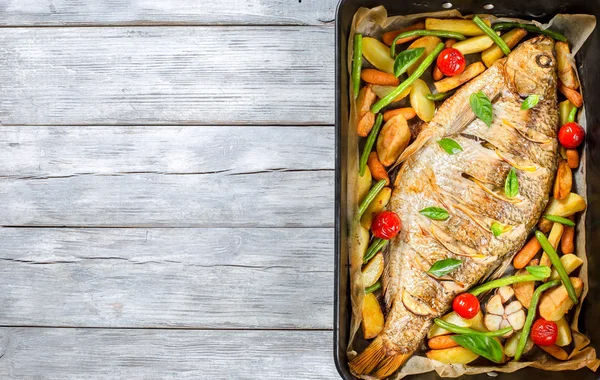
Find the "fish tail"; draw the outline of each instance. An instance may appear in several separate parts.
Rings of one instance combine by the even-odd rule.
[[[383,343],[382,335],[380,335],[374,339],[369,346],[349,363],[350,367],[355,374],[359,375],[372,373],[375,369],[374,375],[379,378],[385,378],[394,372],[407,360],[410,355],[408,354],[391,354],[387,353]]]

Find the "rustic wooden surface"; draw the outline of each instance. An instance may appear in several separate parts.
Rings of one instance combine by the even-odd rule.
[[[333,284],[334,121],[334,16],[337,0],[97,0],[0,0],[0,197],[0,379],[12,379],[334,379],[338,377],[332,360]]]

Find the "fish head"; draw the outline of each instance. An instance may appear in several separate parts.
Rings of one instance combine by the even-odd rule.
[[[554,44],[554,40],[547,36],[541,35],[525,42],[518,46],[508,57],[505,64],[505,70],[508,80],[518,94],[523,98],[532,95],[538,95],[542,98],[554,97],[556,93],[556,73],[557,67]]]

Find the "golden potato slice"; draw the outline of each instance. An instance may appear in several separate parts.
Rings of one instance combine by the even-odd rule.
[[[374,338],[382,331],[385,322],[382,311],[377,299],[372,293],[367,293],[364,298],[362,310],[362,323],[363,335],[365,339],[370,339]]]
[[[388,73],[393,74],[394,59],[390,57],[390,48],[375,38],[369,37],[363,37],[362,42],[362,52],[364,57],[375,67],[380,70]]]
[[[471,320],[465,319],[461,317],[455,312],[453,311],[441,317],[441,319],[447,322],[463,327],[471,327]],[[429,339],[436,336],[450,334],[450,332],[434,324],[430,329],[427,335],[428,340]]]
[[[407,49],[413,49],[421,47],[425,48],[425,52],[421,56],[412,66],[407,69],[408,74],[412,75],[423,61],[435,48],[441,41],[441,39],[437,37],[433,36],[424,36],[414,41]],[[389,48],[388,50],[388,57],[389,55]]]
[[[494,45],[482,52],[481,57],[486,67],[490,67],[495,61],[503,57],[504,55],[503,51],[496,45]],[[509,31],[500,37],[504,40],[508,47],[512,49],[519,41],[527,35],[527,31],[521,28],[517,28]]]
[[[398,158],[408,145],[410,141],[411,133],[406,120],[402,115],[397,115],[385,123],[381,130],[377,139],[376,146],[377,154],[381,164],[387,167],[395,163]]]
[[[377,195],[371,203],[361,218],[361,225],[365,228],[370,229],[372,221],[375,215],[380,212],[385,208],[389,201],[391,197],[392,191],[390,187],[384,187]]]
[[[369,230],[361,226],[358,226],[356,234],[356,243],[357,249],[360,255],[360,257],[364,257],[365,254],[368,248],[370,240],[370,237]]]
[[[583,264],[582,259],[573,254],[564,254],[560,259],[567,274],[570,274]],[[561,279],[556,269],[553,269],[549,280],[556,280]]]
[[[558,329],[558,334],[557,339],[555,344],[559,346],[566,346],[570,344],[572,340],[572,336],[570,327],[565,317],[563,316],[556,322]]]
[[[433,350],[427,351],[426,355],[429,359],[436,360],[443,363],[448,364],[467,364],[477,359],[480,356],[461,346],[460,346],[450,348],[438,350]]]
[[[460,41],[453,45],[453,48],[457,49],[464,55],[482,52],[487,49],[491,47],[494,43],[492,39],[487,35],[482,35],[474,37],[461,41]]]
[[[388,86],[372,85],[371,87],[373,92],[381,99],[385,97],[394,90],[395,90],[396,86]],[[395,101],[393,102],[397,102],[403,99],[409,95],[411,91],[412,87],[410,86],[393,100]]]
[[[518,346],[518,342],[521,336],[521,332],[517,332],[507,339],[505,343],[504,350],[505,355],[509,357],[514,357]],[[527,353],[529,351],[533,348],[534,344],[529,335],[526,343],[523,354]]]
[[[441,30],[455,32],[461,34],[465,36],[476,36],[485,34],[472,20],[454,19],[443,19],[427,18],[425,21],[425,28],[428,30]],[[489,27],[491,24],[490,20],[485,19],[484,21]]]
[[[578,212],[585,210],[586,206],[586,202],[584,198],[577,194],[573,193],[569,193],[564,199],[559,200],[552,198],[547,207],[543,215],[549,214],[563,217],[567,217],[572,215]]]
[[[569,297],[565,286],[561,284],[560,286],[551,289],[545,292],[540,299],[539,308],[540,315],[545,319],[551,321],[557,321],[574,306],[573,302]],[[583,289],[583,284],[582,280],[576,277],[571,277],[571,282],[578,298],[581,294]]]
[[[429,122],[433,118],[436,109],[435,102],[426,98],[426,95],[431,94],[431,92],[427,84],[422,79],[418,79],[412,84],[412,89],[410,95],[410,102],[411,106],[414,110],[419,118],[425,122]]]
[[[470,328],[474,329],[475,330],[483,332],[487,332],[488,330],[484,323],[484,318],[481,309],[476,316],[468,320],[471,323]]]
[[[362,270],[363,280],[363,284],[365,288],[374,285],[379,279],[384,269],[384,258],[382,253],[377,253]]]
[[[372,176],[369,168],[367,165],[364,175],[358,177],[358,199],[359,203],[362,202],[362,201],[367,194],[370,189],[372,185]]]

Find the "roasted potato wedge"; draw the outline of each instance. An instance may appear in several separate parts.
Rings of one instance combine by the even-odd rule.
[[[531,281],[532,282],[526,282],[516,283],[512,285],[513,291],[514,289],[515,296],[520,303],[527,309],[529,309],[534,291],[535,282]],[[515,275],[524,275],[528,273],[525,269],[520,269]]]
[[[467,82],[478,75],[485,71],[485,66],[480,62],[475,62],[465,68],[465,71],[461,74],[454,76],[445,78],[439,81],[434,83],[434,87],[435,86],[438,93],[446,92],[451,90]]]
[[[372,185],[372,176],[369,168],[367,165],[365,172],[363,176],[358,175],[358,189],[359,203],[362,201],[370,189]]]
[[[474,329],[475,330],[485,332],[489,331],[485,325],[484,322],[484,318],[481,309],[476,316],[468,320],[470,324],[470,328]]]
[[[574,306],[573,302],[569,297],[565,287],[562,283],[560,286],[551,289],[544,293],[540,299],[539,308],[540,315],[545,319],[551,321],[557,321]],[[583,281],[577,277],[571,277],[571,282],[578,297],[580,296],[583,290]]]
[[[421,47],[425,47],[425,52],[421,56],[411,67],[409,67],[407,71],[409,75],[412,75],[425,58],[434,50],[437,44],[441,42],[440,38],[433,36],[424,36],[414,41],[407,49],[412,49]]]
[[[454,312],[451,312],[441,317],[441,319],[450,323],[463,327],[471,327],[471,320],[464,319]],[[429,339],[436,336],[450,334],[450,332],[434,324],[430,329],[427,335],[428,340]]]
[[[369,230],[362,227],[363,226],[358,226],[356,234],[356,242],[358,249],[359,254],[360,252],[360,257],[364,257],[365,254],[368,248],[370,241],[370,235]]]
[[[361,225],[365,228],[370,229],[371,227],[372,221],[375,215],[380,212],[385,208],[389,201],[391,196],[392,190],[390,187],[384,187],[377,195],[374,199],[369,205],[367,209],[361,218]]]
[[[504,351],[505,355],[511,358],[515,356],[521,334],[521,332],[517,332],[507,339],[504,346]],[[528,352],[533,348],[534,344],[530,337],[528,337],[524,350],[524,354]]]
[[[371,106],[374,104],[377,99],[376,95],[372,90],[370,85],[365,85],[359,92],[357,99],[357,134],[362,137],[366,137],[369,133],[374,124],[375,120],[375,114],[370,111]]]
[[[492,39],[487,35],[482,35],[474,37],[458,42],[452,47],[458,50],[464,55],[482,52],[487,49],[491,47],[494,43]]]
[[[435,102],[426,98],[426,95],[431,94],[431,92],[427,84],[421,79],[417,79],[412,85],[412,89],[410,95],[410,103],[415,112],[420,119],[428,123],[433,117],[436,111]]]
[[[477,359],[480,356],[461,346],[460,346],[450,348],[438,350],[433,350],[427,351],[426,355],[429,359],[436,360],[443,363],[448,364],[467,364]]]
[[[564,231],[564,225],[559,223],[554,223],[552,228],[548,237],[548,240],[555,250],[557,250],[560,241],[563,233]]]
[[[559,200],[554,198],[552,198],[544,212],[544,215],[549,214],[563,217],[567,217],[572,215],[578,212],[585,210],[586,206],[586,202],[584,198],[579,195],[574,193],[571,193],[563,199]],[[542,218],[541,222],[544,221],[548,222],[547,220]]]
[[[568,44],[564,42],[556,42],[555,46],[557,61],[558,74],[559,78],[564,85],[569,88],[576,90],[579,86],[579,82],[576,75],[574,68],[574,63],[571,57],[570,49]]]
[[[365,339],[371,339],[376,337],[383,329],[385,321],[381,308],[377,299],[373,293],[367,293],[364,298],[362,310],[362,323],[363,335]]]
[[[427,18],[425,21],[425,28],[428,30],[441,30],[454,32],[459,33],[465,36],[476,36],[485,34],[474,22],[470,20],[454,19],[443,19]],[[490,27],[491,23],[487,18],[484,22]]]
[[[494,62],[503,57],[504,57],[504,53],[502,51],[497,45],[494,45],[482,52],[481,57],[486,67],[490,67]],[[520,28],[515,29],[511,30],[501,36],[507,45],[511,49],[516,46],[519,41],[527,35],[527,31]]]
[[[411,137],[411,133],[406,120],[402,115],[397,115],[385,123],[381,130],[377,139],[376,146],[377,154],[381,164],[387,167],[395,163],[398,158],[410,142]]]
[[[365,288],[371,286],[377,282],[383,272],[384,268],[384,258],[382,252],[376,254],[362,270],[363,280],[363,284]]]
[[[582,259],[573,254],[565,254],[559,258],[567,274],[570,274],[583,264]],[[552,280],[556,280],[561,279],[556,270],[557,269],[553,269],[551,275],[549,279]]]
[[[375,38],[369,37],[363,37],[362,42],[362,49],[363,55],[367,60],[369,62],[379,70],[392,74],[394,73],[393,69],[394,61],[390,56],[390,52],[389,47]]]
[[[558,334],[556,342],[556,345],[561,346],[566,346],[570,344],[572,340],[572,335],[570,327],[565,317],[563,316],[556,322],[558,329]]]
[[[556,176],[554,186],[553,194],[554,198],[560,200],[566,198],[570,194],[572,187],[573,176],[572,175],[572,171],[567,161],[560,159],[558,163],[558,167]]]
[[[373,92],[380,98],[384,98],[385,97],[397,87],[393,86],[388,86],[372,85],[371,87]],[[411,91],[412,87],[409,87],[394,99],[394,102],[397,102],[403,99],[409,95]]]

